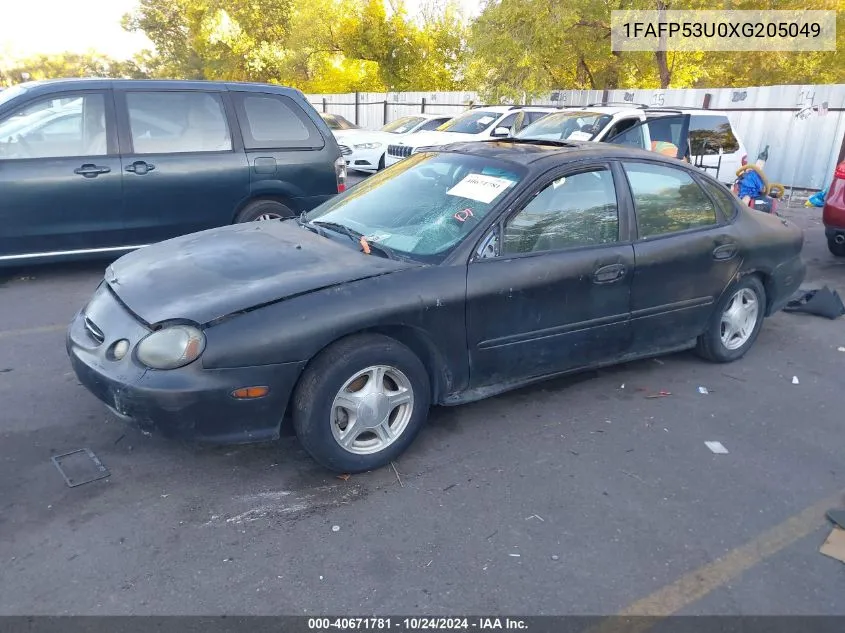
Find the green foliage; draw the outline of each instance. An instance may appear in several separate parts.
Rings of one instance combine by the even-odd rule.
[[[144,32],[156,47],[128,61],[117,61],[95,53],[46,55],[0,64],[0,84],[16,83],[25,72],[32,78],[104,76],[256,81],[287,84],[308,92],[478,90],[486,100],[521,100],[556,89],[580,89],[718,87],[845,82],[845,56],[838,53],[693,53],[611,52],[610,47],[611,10],[640,9],[802,9],[805,0],[724,0],[720,3],[698,0],[488,0],[481,14],[468,26],[454,0],[429,0],[419,15],[410,17],[400,0],[139,0],[137,10],[123,19],[124,29]],[[837,30],[838,48],[845,49],[845,0],[814,0],[813,9],[838,9]]]

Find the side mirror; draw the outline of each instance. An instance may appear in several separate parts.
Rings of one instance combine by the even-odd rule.
[[[491,133],[491,137],[495,137],[498,138],[502,137],[506,137],[510,135],[510,130],[505,127],[498,127]]]

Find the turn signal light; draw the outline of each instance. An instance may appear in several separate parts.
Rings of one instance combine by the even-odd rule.
[[[240,388],[232,392],[232,397],[240,399],[251,399],[265,397],[269,392],[269,387],[265,386],[253,386],[249,387]]]
[[[839,163],[836,168],[834,173],[834,177],[840,179],[845,179],[845,160],[844,162]]]

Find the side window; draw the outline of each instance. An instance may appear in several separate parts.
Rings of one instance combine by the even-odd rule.
[[[680,137],[683,126],[683,115],[680,116],[664,116],[651,118],[646,121],[634,125],[620,135],[614,136],[608,136],[605,140],[609,142],[637,147],[675,158],[683,146],[685,150],[685,140]],[[648,132],[648,138],[643,132]]]
[[[617,135],[620,135],[632,127],[639,122],[638,119],[632,118],[625,119],[621,119],[614,124],[608,132],[606,138],[610,139]]]
[[[440,119],[432,119],[424,123],[417,131],[424,131],[435,130],[441,125],[451,119],[447,118]]]
[[[623,162],[623,165],[627,175],[634,201],[640,238],[647,238],[716,224],[716,211],[710,200],[688,173],[679,169],[656,164]]]
[[[504,254],[525,253],[556,250],[574,247],[606,244],[618,241],[618,210],[612,174],[608,169],[603,168],[561,177],[541,189],[529,203],[506,223],[502,243]]]
[[[163,92],[127,92],[126,97],[132,143],[136,154],[205,152],[232,150],[232,144],[221,97],[218,93],[161,91]]]
[[[496,123],[493,129],[497,128],[502,127],[506,128],[510,130],[513,126],[515,122],[517,117],[517,113],[514,113],[503,118],[500,122]]]
[[[234,92],[238,119],[242,130],[246,149],[309,148],[323,148],[324,142],[317,128],[295,101],[283,95],[245,92]]]
[[[736,206],[739,201],[728,188],[721,184],[717,184],[707,180],[703,180],[703,185],[706,190],[716,201],[720,211],[725,219],[732,220],[736,213]]]
[[[527,112],[526,111],[527,121],[526,125],[531,124],[545,117],[550,113],[538,111],[531,111]]]
[[[690,122],[689,140],[692,155],[696,156],[711,155],[723,153],[733,153],[739,150],[739,144],[733,133],[729,120],[723,115],[692,115]]]
[[[0,120],[0,158],[14,159],[101,156],[108,153],[104,94],[99,93],[62,97],[54,96],[34,102]]]

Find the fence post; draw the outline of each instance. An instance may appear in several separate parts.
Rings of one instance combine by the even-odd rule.
[[[426,98],[424,97],[422,97],[421,104],[421,113],[425,113],[426,109]]]
[[[323,113],[327,113],[327,99],[328,98],[324,97],[322,99],[322,109]]]
[[[354,105],[355,109],[354,116],[354,123],[359,126],[359,120],[360,98],[360,93],[356,91],[354,94]]]
[[[712,94],[710,93],[705,93],[703,101],[703,109],[709,109],[711,104]]]
[[[602,104],[607,104],[609,99],[609,91],[610,90],[604,89],[602,93],[602,95],[601,100]]]
[[[388,101],[386,98],[383,105],[383,125],[386,125],[388,122]]]

